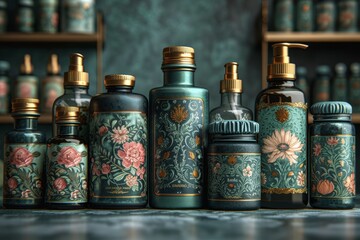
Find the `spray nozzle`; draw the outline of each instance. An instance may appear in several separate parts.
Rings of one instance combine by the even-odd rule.
[[[48,62],[47,67],[47,72],[50,74],[59,74],[60,70],[60,66],[58,62],[58,56],[55,54],[51,54],[51,55]]]
[[[25,55],[24,56],[24,61],[21,65],[20,70],[22,74],[32,74],[33,70],[33,66],[31,62],[31,55],[27,54]]]
[[[89,78],[88,73],[84,71],[83,59],[84,59],[83,55],[82,55],[78,53],[73,53],[75,54],[71,54],[70,58],[69,71],[65,73],[64,80],[64,85],[71,85],[88,86],[89,84]]]
[[[242,91],[242,82],[239,78],[238,80],[238,63],[236,62],[229,62],[224,65],[225,69],[224,80],[221,80],[220,83],[220,92],[236,92],[241,93]]]

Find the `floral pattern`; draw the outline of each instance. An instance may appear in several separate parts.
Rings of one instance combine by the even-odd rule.
[[[5,145],[4,178],[4,198],[9,199],[42,199],[44,190],[41,184],[43,180],[43,168],[45,160],[46,144],[32,144],[11,144]]]
[[[204,108],[202,99],[190,99],[189,98],[172,100],[164,99],[156,99],[153,110],[154,116],[154,124],[153,122],[154,131],[153,140],[154,146],[152,155],[154,156],[154,165],[153,176],[154,186],[153,190],[156,195],[169,194],[174,194],[180,196],[184,194],[193,194],[198,195],[202,193],[203,170],[202,160],[203,162],[203,152],[202,152],[204,140]]]
[[[147,200],[146,193],[147,186],[146,175],[147,131],[147,120],[145,114],[138,112],[119,112],[115,113],[94,113],[90,122],[90,144],[91,148],[90,157],[91,161],[90,194],[91,199],[94,198],[110,198],[120,196],[125,201],[127,197],[137,201],[142,201]]]
[[[234,154],[228,153],[224,154],[208,153],[208,176],[209,180],[208,187],[209,185],[208,198],[210,200],[218,200],[231,199],[235,200],[242,199],[260,199],[260,154]]]
[[[355,196],[355,175],[354,171],[355,157],[355,152],[353,148],[355,144],[355,136],[313,136],[311,139],[311,146],[312,150],[311,157],[311,197],[315,198],[319,197],[324,198],[338,198]]]
[[[83,203],[87,202],[87,183],[88,179],[87,174],[87,155],[88,157],[87,147],[83,144],[79,144],[67,142],[58,144],[52,143],[48,146],[48,150],[47,154],[48,158],[47,171],[47,192],[46,201],[49,203]]]

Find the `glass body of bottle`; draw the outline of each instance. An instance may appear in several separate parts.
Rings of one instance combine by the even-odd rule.
[[[168,47],[163,50],[164,58],[162,68],[164,72],[164,86],[150,90],[150,99],[150,157],[150,188],[149,192],[150,202],[150,206],[154,208],[171,208],[175,209],[200,208],[203,206],[204,185],[203,179],[204,175],[204,148],[207,142],[206,129],[208,122],[208,90],[194,86],[194,73],[195,69],[194,56],[194,49],[187,47]]]
[[[39,103],[38,99],[14,99],[12,115],[15,119],[14,130],[5,134],[4,140],[5,144],[4,149],[4,181],[3,204],[5,208],[38,208],[43,207],[45,178],[44,177],[44,172],[46,149],[46,138],[45,133],[37,130],[38,117],[40,116],[37,109]]]
[[[108,92],[93,97],[90,104],[89,113],[90,139],[89,143],[90,157],[90,197],[89,202],[92,207],[99,208],[136,208],[145,207],[147,203],[147,151],[148,145],[147,116],[148,104],[147,99],[142,95],[131,92],[135,83],[135,77],[130,75],[113,74],[105,76],[105,86]]]

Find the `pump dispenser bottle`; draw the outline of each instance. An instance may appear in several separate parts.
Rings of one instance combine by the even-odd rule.
[[[33,74],[33,70],[34,68],[31,61],[31,57],[28,53],[24,56],[24,60],[20,68],[20,74],[16,80],[13,97],[13,99],[18,98],[38,98],[38,78],[34,75]]]
[[[55,137],[57,133],[57,127],[55,122],[56,110],[57,106],[71,106],[80,108],[80,116],[79,137],[83,139],[88,143],[88,108],[90,103],[91,97],[88,93],[89,83],[89,77],[88,73],[84,71],[84,66],[83,64],[84,56],[78,53],[75,53],[70,56],[70,63],[68,72],[65,72],[64,79],[64,94],[55,100],[52,111],[53,117],[53,136]]]
[[[234,62],[229,62],[224,65],[225,69],[224,79],[220,81],[221,105],[210,112],[210,123],[217,121],[226,120],[252,120],[252,114],[251,110],[247,108],[242,106],[242,80],[238,79],[238,63]]]
[[[256,100],[256,118],[260,126],[259,138],[258,138],[262,153],[261,158],[261,181],[262,185],[261,196],[261,206],[265,208],[304,208],[307,204],[308,200],[307,193],[307,179],[306,175],[307,169],[306,153],[307,125],[307,105],[305,101],[304,93],[294,85],[295,77],[295,64],[290,63],[288,52],[288,48],[299,48],[306,49],[307,45],[295,43],[279,43],[273,45],[273,61],[268,67],[268,87],[259,93]]]

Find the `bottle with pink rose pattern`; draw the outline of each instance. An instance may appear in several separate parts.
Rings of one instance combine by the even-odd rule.
[[[76,209],[83,208],[87,205],[88,197],[88,153],[86,141],[78,136],[79,132],[80,119],[80,109],[77,107],[60,107],[56,107],[57,136],[48,141],[47,155],[46,172],[47,182],[45,203],[48,208],[55,209]]]
[[[99,95],[92,98],[89,109],[90,143],[89,141],[90,157],[90,169],[89,173],[90,187],[90,192],[89,203],[92,207],[99,208],[138,208],[145,207],[147,203],[147,114],[148,102],[145,96],[138,94],[132,92],[135,84],[135,77],[131,75],[115,74],[105,76],[104,82],[107,92]]]
[[[3,206],[7,208],[38,208],[43,207],[44,193],[44,167],[46,151],[46,138],[45,133],[37,130],[38,117],[40,116],[38,109],[39,103],[38,99],[25,98],[23,99],[17,98],[12,101],[12,117],[15,119],[14,130],[7,133],[4,140],[5,144],[4,149],[4,171],[3,175],[4,179]]]

